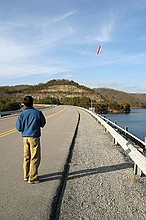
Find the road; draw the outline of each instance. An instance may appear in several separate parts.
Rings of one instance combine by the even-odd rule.
[[[18,116],[17,115],[0,119],[0,151],[1,149],[0,158],[0,203],[1,201],[0,210],[0,219],[14,220],[19,219],[32,220],[49,219],[50,214],[51,210],[51,205],[61,178],[64,167],[69,150],[74,134],[78,119],[78,113],[76,109],[77,108],[64,106],[59,106],[52,109],[44,110],[43,112],[47,120],[47,124],[42,130],[41,144],[42,150],[42,155],[41,164],[39,170],[39,175],[43,180],[43,182],[39,184],[29,184],[23,181],[23,170],[22,166],[23,162],[23,147],[21,135],[15,128],[15,124]]]

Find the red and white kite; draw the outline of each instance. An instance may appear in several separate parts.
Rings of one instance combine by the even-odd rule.
[[[101,51],[102,46],[99,46],[97,49],[97,54],[99,55]]]

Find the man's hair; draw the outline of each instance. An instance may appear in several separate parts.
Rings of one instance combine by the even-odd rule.
[[[33,105],[33,100],[32,96],[25,96],[23,100],[24,105],[27,107],[29,107]]]

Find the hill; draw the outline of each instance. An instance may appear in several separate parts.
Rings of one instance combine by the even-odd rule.
[[[0,111],[19,109],[23,98],[26,95],[31,95],[34,97],[35,103],[54,104],[65,104],[70,105],[81,106],[87,108],[91,107],[91,102],[93,106],[97,112],[103,112],[105,113],[109,111],[112,112],[129,112],[130,107],[139,107],[146,106],[146,95],[142,94],[132,94],[119,91],[111,89],[101,88],[92,89],[82,85],[80,85],[76,82],[62,79],[63,80],[52,80],[45,83],[41,83],[37,85],[24,85],[8,86],[4,86],[0,87]]]
[[[132,93],[128,93],[121,91],[116,90],[107,88],[95,88],[94,90],[99,94],[103,96],[106,100],[113,101],[115,101],[119,103],[119,104],[128,103],[129,103],[131,107],[136,108],[142,107],[146,107],[146,94]]]
[[[65,80],[52,80],[45,83],[39,83],[41,84],[30,86],[32,85],[20,85],[12,86],[0,87],[0,110],[12,110],[16,108],[20,108],[19,104],[21,103],[24,96],[27,95],[31,95],[34,97],[35,103],[56,104],[64,104],[77,105],[89,108],[91,104],[91,100],[94,100],[94,102],[99,103],[104,101],[104,98],[95,91],[94,90],[79,84],[73,81]]]
[[[27,88],[23,90],[23,92],[28,93],[30,93],[36,100],[36,102],[44,102],[48,101],[47,102],[51,99],[57,100],[60,104],[65,104],[65,99],[79,98],[81,98],[85,97],[95,101],[95,102],[99,102],[104,101],[104,98],[95,91],[94,90],[79,84],[73,81],[66,80],[62,79],[64,80],[53,80],[46,82],[48,83],[41,84],[34,86],[27,87]]]

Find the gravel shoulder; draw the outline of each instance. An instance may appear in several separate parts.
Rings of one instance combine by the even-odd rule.
[[[81,110],[79,110],[81,117],[77,137],[75,143],[69,174],[67,180],[66,190],[65,190],[60,213],[60,220],[103,220],[116,220],[146,220],[146,177],[133,177],[133,163],[124,155],[120,146],[114,145],[113,141],[110,135],[104,132],[103,127],[98,124],[89,114]]]

